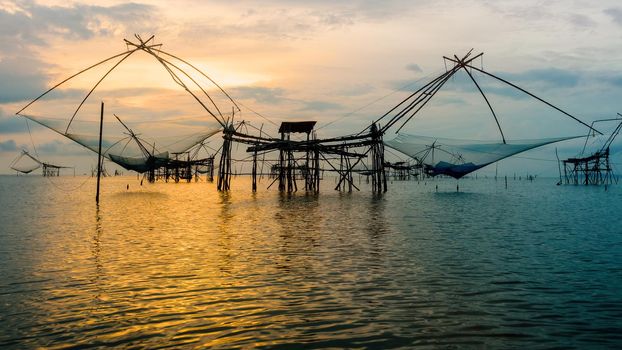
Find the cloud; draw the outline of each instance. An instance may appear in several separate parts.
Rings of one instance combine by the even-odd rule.
[[[574,14],[570,16],[570,22],[576,26],[576,27],[587,28],[595,27],[597,24],[594,20],[587,16],[582,14]]]
[[[47,66],[37,59],[32,57],[9,57],[0,61],[0,103],[16,102],[34,98],[45,89],[48,76],[42,72],[41,67]]]
[[[289,100],[283,96],[285,92],[285,90],[281,88],[273,88],[254,86],[241,86],[235,88],[229,89],[229,94],[235,99],[250,99],[260,103],[278,104],[283,102]]]
[[[566,70],[555,68],[546,68],[542,69],[529,70],[521,72],[492,72],[490,73],[512,83],[533,93],[538,94],[534,89],[540,92],[552,89],[558,90],[564,88],[568,89],[577,87],[582,79],[584,79],[583,73],[573,70]],[[523,98],[528,96],[519,90],[513,87],[481,73],[473,71],[472,75],[485,93],[515,98]],[[462,70],[448,80],[441,90],[448,90],[478,93],[477,88],[467,74]]]
[[[53,141],[46,143],[45,143],[41,145],[37,148],[39,152],[44,153],[53,153],[51,154],[57,153],[61,150],[63,149],[66,144],[62,142],[59,140],[53,140]]]
[[[322,112],[330,110],[335,110],[344,108],[340,104],[324,101],[319,101],[303,101],[303,107],[298,110],[305,111]]]
[[[0,142],[0,152],[11,152],[16,151],[18,150],[16,142],[14,140],[10,139],[10,140]]]
[[[622,26],[622,8],[609,8],[604,10],[604,13],[610,17],[617,24]]]
[[[219,126],[215,121],[214,123],[213,119],[208,119],[204,118],[206,119],[181,119],[177,121],[174,122],[174,125],[178,125],[195,127],[210,128],[218,128]]]
[[[387,83],[387,87],[392,90],[397,91],[414,91],[418,89],[433,79],[432,76],[429,80],[417,79],[406,79],[394,80]]]
[[[558,92],[562,89],[575,89],[582,88],[585,82],[598,79],[604,73],[592,73],[583,71],[569,70],[554,68],[543,68],[545,69],[528,70],[520,72],[494,72],[493,74],[539,96],[544,97],[553,91]],[[436,106],[454,106],[467,105],[469,101],[483,101],[476,86],[464,70],[460,70],[443,85],[431,103]],[[528,95],[513,87],[481,73],[473,71],[471,73],[480,87],[489,99],[494,95],[504,97],[515,101],[530,99]],[[413,81],[401,80],[392,82],[391,87],[396,90],[409,91],[414,92],[432,79],[432,77],[424,81]],[[613,85],[619,81],[609,78],[609,80],[603,80]],[[495,108],[496,106],[494,98],[491,102]],[[622,78],[618,83],[622,83]]]
[[[372,0],[359,0],[344,2],[337,2],[330,0],[320,0],[306,3],[302,2],[295,4],[288,0],[273,0],[271,1],[264,1],[263,4],[274,8],[288,8],[296,10],[305,10],[310,17],[314,18],[317,23],[325,25],[331,28],[337,28],[344,25],[351,25],[363,21],[378,21],[405,15],[411,11],[408,11],[417,5],[409,1],[397,0],[388,0],[380,2]],[[247,1],[242,3],[247,3],[255,5],[255,1]]]
[[[420,66],[414,63],[410,64],[409,63],[406,67],[406,69],[411,71],[419,73],[423,71],[420,67]]]
[[[39,144],[36,147],[38,155],[42,157],[40,160],[47,161],[47,156],[77,156],[92,155],[92,152],[72,141],[66,141],[57,139],[45,143]]]
[[[583,120],[597,119],[597,115],[607,116],[617,109],[615,105],[616,97],[622,84],[622,75],[615,71],[609,70],[544,68],[542,69],[518,71],[519,72],[498,71],[494,74],[579,117]],[[550,110],[528,95],[510,86],[477,72],[473,70],[473,75],[484,92],[495,110],[500,114],[509,113],[519,105],[523,108],[533,108],[532,114]],[[475,107],[486,106],[479,92],[469,77],[462,71],[447,82],[428,105],[435,107],[459,108],[465,104]],[[413,92],[433,78],[414,83],[401,91]],[[390,84],[393,89],[402,88],[408,81],[394,81]]]
[[[573,70],[566,70],[555,68],[548,68],[544,69],[540,69],[530,70],[519,73],[504,73],[494,74],[512,82],[537,82],[551,87],[562,88],[568,88],[577,86],[578,83],[581,78],[580,74]]]
[[[454,105],[458,106],[462,105],[466,105],[467,103],[464,99],[457,97],[453,97],[439,96],[438,101],[439,105]]]
[[[46,35],[60,36],[70,40],[83,40],[92,38],[96,36],[108,36],[123,33],[130,27],[138,29],[142,32],[155,29],[152,23],[155,8],[149,5],[134,3],[121,4],[108,7],[87,5],[76,5],[69,7],[39,5],[33,1],[24,1],[19,3],[9,3],[13,7],[0,7],[0,20],[3,24],[0,39],[9,45],[9,49],[22,51],[29,46],[47,46]]]
[[[257,103],[277,105],[280,104],[288,104],[295,108],[294,106],[301,106],[294,111],[301,112],[324,112],[330,110],[336,110],[344,108],[339,104],[326,101],[312,100],[303,100],[291,98],[286,95],[287,91],[282,88],[275,88],[252,86],[241,86],[229,90],[230,95],[237,100],[252,100]]]
[[[195,37],[199,36],[213,39],[226,40],[230,38],[248,38],[277,40],[288,39],[306,39],[309,33],[314,32],[313,24],[307,16],[294,14],[291,10],[279,9],[270,14],[253,15],[245,16],[243,19],[230,21],[230,19],[221,17],[214,17],[200,23],[191,23],[185,25],[179,37]]]
[[[555,13],[548,4],[544,4],[541,6],[533,6],[532,4],[519,2],[515,3],[491,2],[486,2],[485,5],[494,13],[499,14],[510,20],[515,20],[526,21],[532,23],[550,20],[556,17]]]
[[[329,28],[333,29],[337,29],[341,27],[353,25],[355,20],[349,15],[345,15],[332,13],[319,17],[320,23],[324,24]]]
[[[607,78],[606,81],[612,85],[616,87],[622,87],[622,76],[618,75],[619,76],[612,76]]]
[[[350,86],[339,90],[335,92],[338,95],[348,97],[353,97],[366,95],[376,90],[377,89],[373,86],[369,84],[357,84],[359,85]]]
[[[20,133],[25,131],[25,125],[24,121],[19,118],[15,116],[10,115],[6,115],[2,109],[0,109],[0,134],[5,134]]]
[[[399,16],[405,16],[413,6],[411,3],[402,1],[384,1],[379,3],[367,0],[338,3],[331,1],[317,1],[309,3],[277,0],[262,2],[262,7],[258,9],[255,1],[238,1],[234,7],[239,9],[237,16],[213,16],[194,23],[185,25],[180,37],[195,37],[199,35],[209,38],[229,39],[230,37],[241,38],[249,38],[285,40],[305,40],[320,32],[338,30],[365,22],[376,22]],[[231,1],[222,1],[228,8],[232,8]]]
[[[41,5],[32,1],[23,1],[19,2],[3,2],[0,6],[0,22],[2,26],[0,33],[0,40],[2,47],[0,54],[0,103],[21,101],[33,98],[45,90],[50,76],[44,72],[54,65],[45,63],[36,50],[51,45],[51,38],[62,38],[68,40],[86,40],[98,36],[108,36],[119,35],[131,29],[138,32],[149,32],[154,30],[153,19],[155,8],[149,5],[129,3],[107,7],[86,5],[76,5],[68,7]]]

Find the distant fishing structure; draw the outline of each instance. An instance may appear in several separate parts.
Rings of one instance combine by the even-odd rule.
[[[412,93],[361,131],[341,136],[326,138],[318,138],[315,121],[285,121],[280,124],[277,137],[272,137],[261,128],[257,128],[242,120],[234,120],[241,111],[237,102],[218,84],[194,65],[161,49],[162,44],[153,44],[154,36],[146,40],[135,34],[136,42],[124,39],[128,50],[97,63],[58,83],[25,106],[17,114],[41,124],[95,152],[126,169],[145,174],[150,182],[160,180],[189,181],[200,174],[206,174],[210,181],[214,175],[214,157],[220,152],[216,188],[220,191],[230,191],[233,176],[242,175],[235,170],[231,147],[234,143],[247,145],[251,170],[252,190],[257,191],[259,177],[266,175],[272,178],[268,188],[276,184],[280,192],[294,192],[300,190],[318,192],[325,171],[337,174],[335,190],[345,191],[360,190],[354,180],[354,172],[371,178],[371,187],[373,192],[387,192],[388,168],[399,178],[407,178],[413,170],[421,177],[443,175],[458,179],[480,168],[521,152],[548,144],[572,138],[567,137],[533,140],[507,140],[496,113],[471,71],[480,72],[526,94],[589,128],[591,132],[601,134],[596,129],[570,114],[514,84],[473,65],[473,61],[482,57],[483,53],[471,57],[472,50],[462,57],[443,58],[454,65]],[[104,106],[102,101],[100,127],[96,129],[97,122],[81,123],[88,132],[74,130],[78,113],[89,97],[106,77],[133,53],[141,51],[153,57],[164,69],[173,81],[196,101],[217,126],[174,138],[165,143],[163,138],[149,139],[130,127],[115,113],[117,131],[102,137]],[[466,72],[488,106],[500,134],[501,142],[458,140],[401,133],[401,129],[423,109],[451,77],[461,71]],[[51,91],[79,75],[105,63],[113,64],[88,91],[68,120],[52,119],[27,113],[28,108]],[[221,148],[207,157],[199,158],[197,153],[204,148],[206,140],[217,133],[222,133],[223,141]],[[415,164],[404,162],[391,164],[385,160],[385,145],[414,158]],[[226,109],[218,106],[215,99],[193,74],[209,82],[214,90],[225,97],[225,101],[231,105],[231,113],[222,113]],[[394,140],[384,141],[384,135],[395,128],[397,136]],[[264,170],[264,163],[270,163],[268,169]]]
[[[579,156],[570,158],[563,160],[564,178],[566,184],[580,185],[578,184],[589,185],[605,185],[617,183],[617,179],[613,173],[609,158],[610,154],[610,147],[622,128],[622,114],[617,113],[617,117],[613,118],[596,120],[590,125],[592,126],[597,123],[612,122],[616,123],[612,132],[602,144],[602,146],[592,153],[587,155],[585,153],[589,138],[596,136],[592,133],[588,133],[583,147]]]
[[[53,177],[60,176],[60,169],[67,169],[72,167],[56,165],[39,160],[38,158],[32,155],[26,150],[22,150],[20,154],[10,163],[10,168],[20,173],[25,174],[31,173],[33,171],[42,168],[42,173],[44,177]]]

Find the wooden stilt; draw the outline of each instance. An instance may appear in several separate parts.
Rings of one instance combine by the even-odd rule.
[[[221,152],[221,157],[219,166],[219,170],[218,185],[217,187],[219,191],[226,191],[230,190],[231,168],[231,135],[233,131],[233,126],[229,126],[225,128],[223,136],[224,140],[223,145]]]
[[[254,151],[253,156],[252,175],[252,191],[255,192],[257,191],[257,151]]]
[[[104,103],[102,100],[101,104],[100,123],[99,135],[98,156],[98,165],[97,176],[96,199],[96,203],[99,204],[100,184],[101,173],[102,159],[101,153],[102,141],[103,120],[104,112]]]

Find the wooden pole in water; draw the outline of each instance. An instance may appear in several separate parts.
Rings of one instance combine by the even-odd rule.
[[[99,134],[98,159],[97,183],[96,196],[96,203],[99,204],[100,183],[101,171],[101,167],[102,161],[101,156],[102,136],[103,122],[104,108],[104,104],[102,100],[101,105],[100,125]]]
[[[257,150],[255,150],[253,154],[252,173],[252,191],[255,192],[257,191]]]

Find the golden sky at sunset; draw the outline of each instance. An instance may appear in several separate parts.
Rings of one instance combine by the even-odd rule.
[[[433,76],[444,71],[443,55],[463,54],[473,47],[475,52],[485,52],[482,64],[486,69],[509,79],[588,121],[613,116],[622,110],[618,102],[622,87],[622,5],[617,1],[552,1],[548,2],[524,1],[299,1],[140,1],[131,3],[112,1],[67,2],[55,1],[2,1],[0,5],[0,152],[0,174],[9,172],[8,165],[21,148],[33,148],[26,126],[14,113],[49,87],[83,68],[126,49],[123,39],[139,34],[144,38],[155,35],[155,42],[163,44],[163,49],[194,64],[223,86],[235,100],[261,114],[277,124],[284,120],[317,119],[319,127],[335,121],[320,132],[329,136],[359,131],[406,96],[406,91],[395,91],[408,84],[411,91]],[[137,55],[123,64],[123,74],[111,75],[105,88],[115,93],[99,97],[128,108],[128,118],[158,118],[207,117],[189,98],[178,101],[162,91],[175,88],[164,70],[147,62],[148,57]],[[495,137],[495,126],[488,114],[477,122],[464,116],[466,111],[475,115],[486,112],[479,101],[473,103],[458,80],[431,108],[435,117],[412,126],[411,132],[426,134],[443,131],[450,135],[476,138]],[[539,110],[488,85],[490,91],[502,111],[501,118],[515,138],[541,137],[574,134],[584,131],[570,121],[558,116],[544,122]],[[40,127],[33,127],[34,142],[52,158],[72,152],[69,142]],[[241,118],[257,125],[263,124],[276,129],[268,122],[242,107]],[[66,96],[53,101],[42,110],[56,110],[75,101]],[[82,83],[74,82],[73,89],[86,88],[89,82],[86,78]],[[468,135],[457,135],[456,130],[466,131]]]

